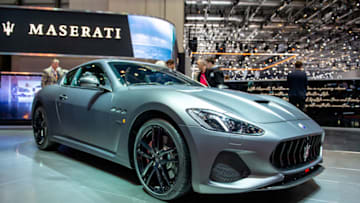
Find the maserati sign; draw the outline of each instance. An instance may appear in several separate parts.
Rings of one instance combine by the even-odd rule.
[[[38,9],[11,7],[0,7],[0,52],[13,53],[47,53],[77,55],[119,56],[133,57],[133,49],[130,34],[129,24],[127,15],[100,13],[80,12],[60,10]]]
[[[103,27],[103,28],[96,26],[93,30],[90,26],[64,25],[55,26],[54,24],[47,25],[49,26],[44,26],[44,24],[29,24],[29,30],[28,34],[31,35],[36,35],[41,36],[70,37],[93,38],[104,39],[102,38],[109,39],[121,39],[120,32],[121,34],[121,28],[113,27]]]

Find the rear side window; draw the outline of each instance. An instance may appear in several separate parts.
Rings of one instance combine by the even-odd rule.
[[[78,70],[79,69],[74,69],[76,70],[73,70],[67,73],[65,77],[64,76],[63,85],[67,85],[70,86],[75,75],[75,74]]]

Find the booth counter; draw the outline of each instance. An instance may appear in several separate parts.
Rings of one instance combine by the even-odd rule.
[[[340,127],[347,127],[360,128],[360,78],[353,78],[351,79],[339,79],[317,80],[309,80],[308,83],[306,103],[306,114],[318,122],[321,126]],[[256,80],[252,81],[227,81],[226,84],[230,88],[256,94],[263,94],[276,96],[288,101],[288,89],[286,80]]]

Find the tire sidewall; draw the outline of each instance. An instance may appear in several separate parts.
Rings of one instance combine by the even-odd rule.
[[[36,141],[35,132],[34,130],[33,134],[34,132],[34,136],[35,142],[39,149],[40,149],[44,150],[49,148],[51,144],[51,142],[49,140],[49,125],[47,116],[46,112],[44,108],[40,106],[41,107],[39,107],[35,110],[35,114],[33,115],[36,115],[39,110],[42,114],[43,114],[45,122],[46,122],[46,126],[47,126],[45,134],[44,141],[42,144],[40,144]]]
[[[181,191],[182,187],[184,187],[183,183],[182,183],[185,179],[188,180],[190,176],[189,164],[187,160],[188,152],[187,147],[184,142],[183,139],[176,129],[167,121],[162,119],[153,119],[146,122],[139,130],[136,136],[133,149],[133,159],[136,172],[138,177],[146,192],[159,199],[166,200],[170,200],[179,197],[178,191]],[[152,125],[156,125],[161,127],[168,131],[169,136],[171,137],[176,147],[178,155],[179,163],[179,170],[178,174],[176,178],[176,182],[170,190],[163,194],[154,193],[144,182],[141,177],[141,176],[137,162],[137,146],[139,142],[144,135]]]

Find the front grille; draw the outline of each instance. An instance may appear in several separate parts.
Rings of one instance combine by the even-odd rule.
[[[276,168],[283,169],[291,169],[296,168],[309,163],[315,160],[319,157],[321,148],[321,135],[315,135],[313,136],[309,136],[294,140],[286,141],[280,143],[276,148],[271,155],[270,161]]]

